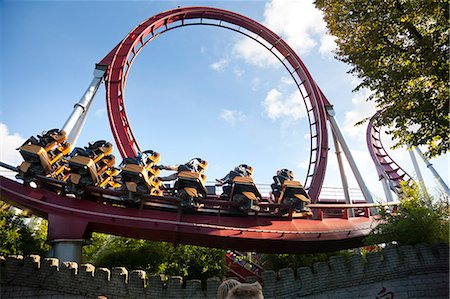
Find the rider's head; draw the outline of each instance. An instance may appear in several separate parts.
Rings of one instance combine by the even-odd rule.
[[[198,167],[198,172],[202,172],[207,170],[206,169],[208,168],[208,162],[202,159],[198,158],[199,162]]]
[[[246,164],[240,164],[239,166],[234,169],[239,172],[241,173],[245,176],[252,176],[253,172],[253,167],[250,166]],[[239,169],[237,170],[236,169],[236,168]]]
[[[200,158],[194,158],[192,159],[185,164],[191,167],[197,172],[202,172],[206,170],[208,165],[208,162]]]
[[[254,170],[253,167],[249,166],[247,166],[246,171],[246,176],[250,176],[248,177],[252,176]]]
[[[150,163],[150,162],[155,163],[159,162],[160,158],[160,154],[159,153],[152,150],[144,150],[146,151],[142,152],[141,158],[145,164]]]
[[[284,179],[288,179],[292,180],[294,177],[294,175],[292,171],[288,169],[282,169],[278,171],[277,170],[277,175],[286,178]]]

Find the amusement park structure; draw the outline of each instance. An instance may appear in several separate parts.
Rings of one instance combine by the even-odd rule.
[[[361,246],[364,238],[377,223],[371,212],[376,205],[358,170],[334,116],[333,107],[318,86],[301,60],[283,39],[264,26],[242,15],[221,9],[206,7],[183,7],[159,13],[138,25],[109,53],[96,65],[92,81],[63,127],[29,139],[19,150],[25,161],[19,166],[0,165],[16,172],[23,183],[0,176],[0,199],[47,219],[49,224],[48,241],[53,245],[54,255],[61,260],[81,261],[81,246],[93,231],[125,236],[246,251],[289,253],[328,251]],[[160,154],[150,150],[144,151],[139,147],[126,113],[124,96],[127,76],[135,59],[143,48],[161,34],[181,27],[198,25],[221,27],[244,35],[256,41],[272,53],[292,76],[306,106],[311,136],[309,165],[304,184],[289,178],[282,183],[278,197],[266,198],[261,195],[250,176],[241,176],[233,179],[228,197],[218,196],[215,186],[206,186],[206,161],[198,160],[201,171],[179,170],[174,186],[165,184],[160,177]],[[109,121],[117,148],[123,159],[122,163],[116,168],[111,142],[99,141],[84,148],[74,148],[95,95],[103,81],[106,88],[106,104]],[[381,144],[380,130],[370,121],[367,133],[367,143],[386,193],[388,205],[395,206],[390,191],[399,192],[400,182],[412,180],[388,155]],[[328,125],[335,146],[344,192],[344,201],[333,200],[325,202],[320,197],[327,164],[329,145]],[[344,170],[342,152],[348,162],[364,197],[364,202],[352,203]]]

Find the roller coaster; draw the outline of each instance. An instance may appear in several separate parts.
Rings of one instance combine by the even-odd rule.
[[[353,160],[349,149],[334,117],[333,108],[314,80],[301,60],[283,39],[264,26],[246,17],[230,11],[208,7],[183,7],[163,12],[146,20],[133,29],[119,44],[96,65],[92,82],[61,129],[55,129],[28,139],[19,149],[24,161],[17,167],[1,163],[2,167],[16,172],[19,182],[0,176],[1,199],[49,220],[48,240],[53,244],[87,240],[92,232],[101,232],[130,237],[239,250],[272,253],[294,253],[328,251],[361,246],[364,238],[377,223],[376,217],[370,215],[376,205]],[[158,175],[168,166],[158,165],[162,155],[152,150],[141,150],[133,133],[126,113],[124,97],[127,76],[135,59],[143,48],[161,34],[183,27],[199,25],[221,27],[244,35],[258,42],[275,56],[291,75],[306,106],[311,136],[309,165],[304,184],[287,175],[275,187],[272,197],[262,196],[251,176],[251,166],[243,165],[245,169],[229,181],[227,194],[217,194],[218,186],[206,184],[207,161],[197,158],[176,168],[173,185],[168,184]],[[329,148],[328,126],[330,126],[340,165],[343,152],[355,176],[365,200],[354,204],[347,194],[344,201],[324,201],[319,198],[324,180]],[[106,105],[110,124],[117,148],[123,159],[116,167],[112,143],[101,140],[83,147],[74,148],[95,94],[103,81],[106,88]],[[368,147],[380,176],[386,179],[389,188],[398,193],[400,182],[412,180],[388,155],[381,144],[380,130],[370,121],[367,133]],[[384,203],[395,207],[396,202]]]

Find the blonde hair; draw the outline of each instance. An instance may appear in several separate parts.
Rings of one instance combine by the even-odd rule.
[[[226,298],[227,299],[262,299],[264,298],[261,285],[257,282],[255,282],[251,284],[246,283],[240,284],[236,286],[231,290]]]
[[[234,279],[228,279],[224,281],[223,281],[217,290],[217,299],[225,299],[230,291],[232,289],[238,285],[242,284],[238,281]]]

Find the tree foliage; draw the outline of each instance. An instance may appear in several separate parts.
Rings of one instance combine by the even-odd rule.
[[[17,214],[11,211],[1,210],[0,208],[0,255],[8,255],[12,254],[14,255],[43,254],[50,248],[49,245],[45,244],[47,233],[47,228],[46,221],[37,217],[27,217],[23,214]]]
[[[225,272],[225,251],[223,250],[186,245],[181,245],[175,246],[169,243],[163,242],[157,242],[119,237],[102,234],[94,233],[91,241],[91,245],[84,246],[83,252],[84,260],[98,266],[111,268],[112,267],[122,266],[131,269],[140,269],[144,270],[149,274],[163,274],[169,276],[181,276],[187,279],[201,279],[205,282],[208,277],[222,277]]]
[[[416,186],[411,187],[403,185],[401,202],[396,212],[392,213],[382,207],[380,209],[381,224],[375,227],[366,239],[367,244],[380,244],[384,243],[389,244],[408,245],[412,245],[420,243],[434,244],[439,243],[449,243],[449,214],[448,196],[444,195],[438,199],[434,199],[420,192]]]
[[[350,72],[362,80],[355,90],[368,87],[373,93],[368,100],[374,100],[382,112],[376,121],[377,126],[389,126],[389,132],[397,142],[396,147],[403,145],[426,145],[428,149],[427,156],[435,156],[447,152],[449,145],[449,91],[448,86],[449,56],[449,7],[448,0],[436,1],[420,0],[316,0],[315,4],[324,14],[330,33],[335,36],[338,47],[336,54],[338,59],[351,65]]]

